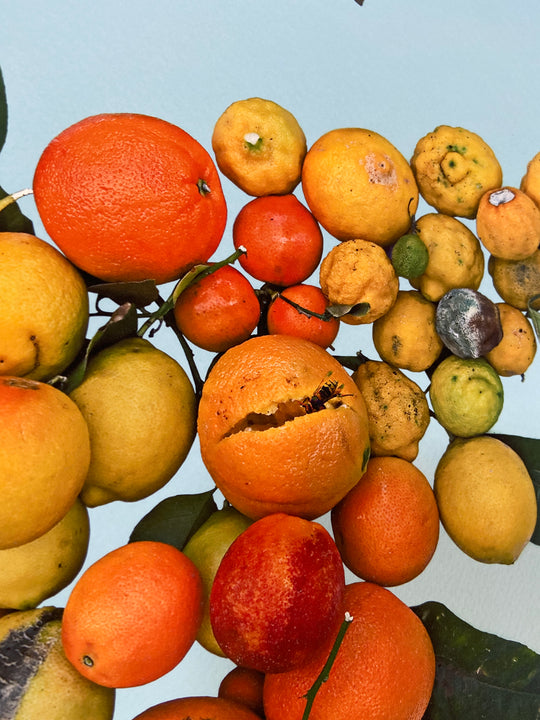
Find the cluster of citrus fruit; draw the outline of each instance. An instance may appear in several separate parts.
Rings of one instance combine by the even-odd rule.
[[[272,101],[254,98],[233,103],[216,122],[211,144],[216,160],[189,134],[167,121],[138,114],[105,114],[80,121],[55,137],[39,158],[32,187],[38,214],[52,243],[22,232],[0,232],[0,480],[3,500],[0,514],[0,649],[16,668],[28,651],[33,659],[0,692],[6,719],[43,717],[42,695],[48,684],[69,676],[69,691],[48,694],[51,717],[111,719],[115,689],[148,683],[176,667],[196,640],[211,653],[234,661],[215,698],[184,698],[161,703],[140,714],[137,720],[189,718],[293,720],[361,717],[365,720],[419,720],[428,706],[435,679],[435,653],[429,634],[417,615],[387,588],[413,580],[428,566],[438,544],[440,520],[460,549],[482,562],[513,563],[531,538],[538,518],[534,488],[525,463],[512,448],[487,434],[503,408],[503,376],[523,375],[536,355],[535,334],[527,312],[540,287],[540,153],[530,162],[520,188],[502,186],[502,170],[490,147],[473,132],[441,125],[418,142],[410,163],[387,139],[369,129],[349,128],[327,132],[309,147],[295,116]],[[81,572],[89,540],[89,508],[115,501],[137,501],[161,489],[179,471],[197,436],[203,464],[226,503],[198,524],[178,548],[158,537],[126,543]],[[432,482],[413,464],[432,416],[451,435]],[[356,357],[351,365],[331,352],[340,331],[369,324],[378,358]],[[227,206],[220,173],[250,197],[232,223],[233,254],[224,262],[212,261],[227,227]],[[157,319],[178,334],[193,376],[144,336]],[[117,302],[105,329],[89,340],[89,291]],[[499,304],[480,293],[486,251]],[[190,344],[213,355],[203,381],[189,352]],[[75,580],[64,610],[41,604]],[[147,287],[175,283],[167,302],[154,293],[140,301]],[[421,196],[434,211],[415,218]],[[430,390],[422,390],[412,373],[426,373]],[[329,512],[332,532],[317,520]],[[346,584],[345,566],[359,579]],[[331,659],[331,676],[319,682]],[[476,235],[464,222],[476,219]],[[146,311],[157,298],[158,312]],[[324,232],[332,247],[325,253]]]

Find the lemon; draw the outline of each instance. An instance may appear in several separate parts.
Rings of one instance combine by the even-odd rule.
[[[533,199],[537,206],[540,208],[540,151],[528,162],[525,174],[522,178],[520,185],[520,189]]]
[[[497,421],[503,406],[504,395],[501,380],[494,368],[484,358],[466,359],[451,355],[439,363],[432,375],[429,393],[436,419],[451,434],[458,437],[470,437],[487,432]]]
[[[84,381],[69,394],[87,421],[90,435],[91,457],[90,465],[81,496],[86,505],[93,507],[116,500],[135,501],[148,496],[162,487],[174,476],[187,456],[195,436],[196,414],[196,401],[194,389],[185,371],[177,361],[142,338],[128,338],[104,349],[90,360]]]
[[[12,612],[0,618],[0,654],[4,670],[0,687],[0,715],[3,720],[79,720],[86,718],[93,720],[112,720],[115,701],[115,690],[97,685],[83,677],[68,661],[63,650],[61,637],[62,609],[54,607],[43,607],[37,609]]]
[[[203,582],[204,596],[203,619],[197,635],[197,641],[207,650],[218,656],[225,657],[214,636],[209,615],[209,598],[214,578],[222,558],[234,540],[253,522],[231,506],[226,506],[214,512],[189,540],[183,550],[184,554],[192,560],[199,570]]]
[[[292,113],[273,101],[256,97],[233,102],[216,121],[212,137],[212,145],[218,167],[227,178],[249,195],[260,196],[274,194],[278,195],[291,193],[300,182],[302,165],[307,149],[306,140],[303,130]]]
[[[408,279],[415,278],[423,274],[428,263],[429,257],[428,249],[417,233],[409,233],[400,237],[392,248],[391,257],[392,264],[397,275]]]
[[[0,375],[0,549],[12,548],[32,541],[47,532],[66,515],[82,489],[90,461],[90,447],[88,427],[84,418],[75,403],[65,394],[51,385],[39,381]]]
[[[532,480],[520,456],[508,446],[496,438],[484,436],[465,439],[456,439],[448,447],[441,458],[435,471],[434,488],[442,523],[451,539],[467,554],[478,561],[489,563],[511,564],[516,560],[531,537],[536,523],[537,513],[536,497]]]
[[[0,607],[18,610],[24,610],[36,607],[42,602],[64,588],[73,580],[80,570],[86,557],[89,540],[89,518],[87,508],[78,498],[65,516],[50,530],[33,541],[10,549],[0,550]]]
[[[89,311],[88,294],[82,277],[74,267],[56,248],[35,236],[24,233],[0,232],[0,375],[12,375],[39,380],[49,380],[68,366],[77,355],[84,341],[88,323]]]

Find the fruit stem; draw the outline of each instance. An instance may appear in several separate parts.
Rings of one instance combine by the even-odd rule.
[[[15,202],[21,198],[27,195],[32,194],[32,189],[27,188],[22,190],[21,190],[14,193],[6,196],[0,200],[0,212],[6,207],[11,204]]]
[[[306,706],[301,720],[308,720],[315,697],[322,684],[328,680],[329,674],[347,630],[354,618],[346,611],[345,617],[340,627],[333,645],[327,660],[320,673],[313,684],[310,689],[306,694]]]

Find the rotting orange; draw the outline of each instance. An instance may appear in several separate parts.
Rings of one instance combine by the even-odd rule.
[[[236,666],[224,676],[219,686],[218,693],[218,697],[234,701],[246,706],[262,717],[264,712],[263,705],[263,689],[265,674],[256,670],[239,666]]]
[[[202,583],[198,570],[191,560],[172,545],[151,541],[138,541],[119,547],[103,556],[93,564],[79,577],[67,601],[63,617],[62,640],[66,656],[82,675],[98,684],[114,688],[138,686],[153,681],[173,669],[183,658],[194,642],[202,617]]]
[[[337,318],[330,316],[327,320],[307,313],[304,310],[323,316],[329,305],[328,300],[320,288],[315,285],[303,283],[286,288],[274,298],[267,311],[267,329],[270,334],[284,334],[303,338],[326,348],[332,345],[339,331],[340,323]],[[296,303],[300,308],[293,306],[291,302]]]
[[[206,696],[192,696],[165,701],[149,708],[136,716],[133,720],[261,720],[260,716],[256,714],[247,707],[229,699]]]
[[[233,266],[226,265],[194,282],[179,295],[174,307],[174,316],[178,329],[188,340],[198,347],[211,352],[221,352],[248,339],[257,326],[260,316],[260,305],[254,289],[249,280]]]
[[[225,228],[227,211],[218,171],[208,152],[198,141],[178,126],[158,118],[135,113],[111,113],[87,117],[64,130],[47,145],[38,161],[33,182],[34,197],[41,220],[51,239],[77,267],[105,281],[132,281],[152,279],[158,284],[177,279],[189,267],[199,262],[206,262],[217,248]]]
[[[436,549],[439,536],[439,515],[434,493],[425,475],[412,463],[396,456],[372,457],[364,474],[357,485],[332,509],[331,520],[335,539],[345,565],[358,577],[385,586],[395,586],[408,582],[418,576],[428,565]]]
[[[319,264],[323,250],[323,236],[318,223],[306,206],[293,194],[273,195],[255,198],[242,207],[235,219],[232,230],[234,246],[237,250],[242,246],[247,252],[239,257],[239,263],[248,274],[259,281],[283,287],[302,283],[312,274]]]
[[[245,515],[255,518],[280,511],[313,519],[330,510],[358,481],[364,471],[369,455],[369,433],[366,407],[358,388],[344,367],[323,348],[304,339],[283,335],[264,335],[251,338],[225,352],[211,368],[204,385],[199,406],[198,423],[201,457],[214,481],[230,503]]]
[[[364,720],[381,720],[386,717],[395,720],[420,720],[428,704],[434,683],[435,671],[435,656],[430,638],[423,624],[411,609],[388,589],[370,582],[356,582],[346,586],[342,607],[352,618],[329,675],[316,694],[309,716],[310,720],[347,720],[360,717]],[[263,693],[266,720],[301,720],[306,706],[306,695],[322,670],[335,639],[335,632],[326,647],[314,656],[311,662],[299,669],[284,673],[266,675]]]

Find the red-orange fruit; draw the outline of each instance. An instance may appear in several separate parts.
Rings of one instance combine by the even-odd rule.
[[[132,720],[261,720],[260,716],[254,713],[248,708],[228,699],[205,696],[193,696],[165,701],[149,708],[138,715]]]
[[[184,130],[162,119],[140,114],[110,113],[88,117],[65,129],[47,145],[37,163],[33,183],[36,206],[47,233],[63,253],[79,268],[105,281],[135,281],[149,279],[161,284],[179,278],[188,267],[200,262],[206,262],[218,247],[226,225],[226,204],[216,166],[205,148]]]
[[[239,703],[248,707],[260,716],[264,715],[263,700],[264,673],[256,670],[239,666],[236,666],[224,676],[219,686],[218,693],[218,697],[229,699]]]
[[[225,554],[216,574],[210,595],[210,617],[215,637],[226,656],[239,665],[265,672],[283,672],[305,664],[324,643],[338,624],[344,585],[344,570],[338,550],[328,531],[318,523],[282,513],[277,513],[254,522],[234,541]]]

